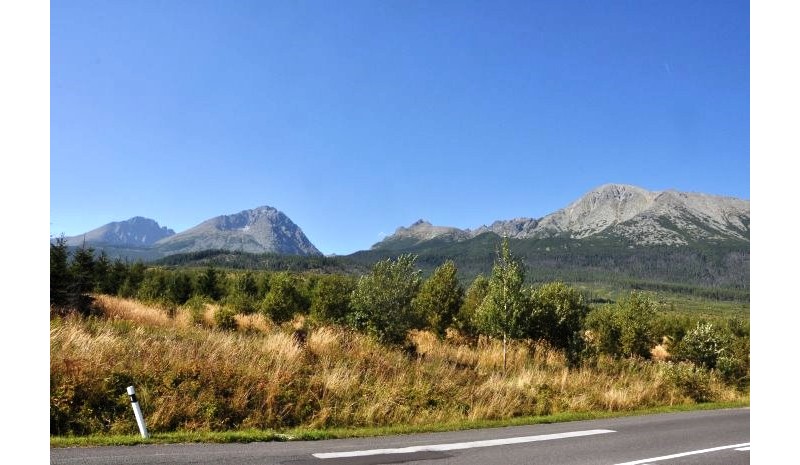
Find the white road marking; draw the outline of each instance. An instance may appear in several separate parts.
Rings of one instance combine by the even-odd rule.
[[[378,449],[344,452],[316,453],[312,454],[316,458],[322,459],[352,457],[363,456],[387,454],[402,454],[429,451],[448,451],[453,450],[475,448],[524,443],[557,439],[595,435],[616,432],[612,430],[598,429],[554,434],[541,435],[477,441],[445,444],[435,444],[400,448]]]
[[[615,465],[638,465],[649,464],[650,462],[654,462],[687,456],[729,449],[733,449],[745,447],[749,447],[750,443],[742,443],[738,444],[718,447],[700,450],[692,451],[657,457],[644,459],[628,462],[617,464]]]
[[[738,448],[735,450],[740,451],[750,451],[750,446],[747,446],[745,447]]]

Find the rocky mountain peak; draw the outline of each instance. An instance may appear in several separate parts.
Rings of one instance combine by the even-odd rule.
[[[140,216],[136,216],[127,220],[112,222],[83,234],[66,238],[68,246],[81,246],[85,245],[93,247],[103,246],[126,247],[149,247],[161,239],[174,235],[175,231],[166,227],[162,227],[154,220]]]
[[[322,255],[308,239],[299,227],[281,211],[269,206],[262,206],[228,215],[222,215],[208,220],[188,230],[156,243],[157,248],[166,253],[181,253],[212,249],[219,249],[259,253],[275,253],[295,255]]]
[[[604,184],[588,192],[564,208],[538,219],[523,217],[510,220],[500,220],[473,230],[460,230],[432,225],[422,220],[417,221],[407,228],[399,227],[395,234],[372,247],[379,247],[400,238],[412,237],[422,241],[446,235],[457,240],[463,240],[488,232],[505,237],[520,239],[562,236],[578,239],[599,235],[622,237],[635,244],[646,245],[679,245],[697,241],[743,240],[749,242],[749,222],[750,214],[749,201],[736,198],[697,193],[681,192],[675,190],[651,191],[636,186],[624,184]]]

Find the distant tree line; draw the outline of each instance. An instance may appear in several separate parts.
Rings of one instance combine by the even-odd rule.
[[[633,290],[654,290],[728,301],[749,301],[749,244],[692,244],[680,247],[670,246],[629,247],[614,241],[594,239],[587,242],[558,238],[536,240],[509,240],[510,249],[526,267],[526,284],[542,284],[556,280],[571,283],[611,284]],[[377,261],[389,259],[395,260],[405,253],[417,256],[416,264],[426,277],[447,260],[453,260],[458,269],[458,279],[466,286],[478,276],[491,273],[495,250],[500,246],[500,238],[491,232],[463,242],[455,242],[438,239],[427,241],[420,245],[407,244],[399,249],[378,249],[363,251],[347,256],[329,257],[315,256],[303,257],[214,250],[172,255],[150,263],[156,266],[204,267],[213,266],[233,269],[325,273],[359,276],[369,271]]]

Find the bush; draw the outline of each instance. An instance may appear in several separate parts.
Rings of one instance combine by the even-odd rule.
[[[592,335],[592,349],[596,352],[617,356],[650,358],[650,348],[655,344],[653,326],[655,319],[655,303],[648,297],[640,293],[632,292],[628,297],[611,305],[607,305],[591,311],[587,317],[585,325]]]
[[[313,289],[311,301],[310,313],[312,320],[318,323],[324,323],[345,324],[350,306],[351,297],[352,293],[355,288],[355,280],[347,276],[335,275],[327,275],[319,278],[316,283]]]
[[[566,350],[569,357],[574,363],[582,346],[580,334],[583,321],[588,311],[588,307],[585,303],[581,294],[575,289],[560,282],[546,283],[538,288],[533,290],[528,300],[529,314],[525,332],[528,338],[543,340],[555,347]]]
[[[454,317],[453,322],[453,326],[460,334],[473,342],[477,341],[479,332],[476,321],[476,316],[478,309],[488,293],[489,284],[489,280],[482,275],[478,275],[473,281],[467,291],[462,304],[458,312]]]
[[[726,351],[726,347],[728,343],[727,338],[716,328],[710,323],[697,323],[696,327],[688,332],[678,344],[674,355],[677,359],[688,361],[702,367],[710,369],[715,368],[720,357]]]
[[[352,296],[351,304],[353,311],[349,319],[351,325],[370,334],[380,342],[392,344],[403,344],[407,335],[407,331],[417,326],[418,322],[412,306],[412,301],[419,289],[421,282],[420,271],[415,269],[416,255],[402,255],[395,260],[388,259],[377,262],[373,267],[371,273],[360,277]]]
[[[235,318],[236,312],[234,309],[228,306],[223,306],[217,310],[214,314],[214,319],[215,327],[222,330],[235,331],[237,328],[237,323]]]
[[[440,338],[444,337],[446,330],[452,323],[455,316],[462,304],[464,291],[457,278],[457,268],[452,261],[448,260],[434,271],[430,278],[423,283],[419,292],[412,302],[416,312],[422,320],[427,328],[433,331]]]
[[[235,313],[247,315],[255,313],[257,310],[257,305],[253,298],[249,297],[246,295],[238,293],[229,295],[223,299],[224,306],[228,307]]]
[[[678,389],[681,393],[697,402],[708,402],[713,400],[712,377],[708,370],[687,362],[672,363],[668,362],[668,366],[666,370],[666,376],[669,382]]]
[[[200,296],[194,296],[185,303],[184,306],[189,312],[190,320],[193,325],[198,325],[202,326],[205,325],[204,315],[205,313],[207,300]]]
[[[295,313],[304,312],[306,307],[306,303],[298,289],[295,277],[287,273],[282,272],[274,274],[270,282],[270,289],[261,304],[261,311],[274,322],[278,324],[291,320]]]

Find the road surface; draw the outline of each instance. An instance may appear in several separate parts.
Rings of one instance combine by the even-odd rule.
[[[189,444],[51,449],[51,464],[117,464],[334,465],[370,465],[390,463],[482,465],[495,463],[506,465],[524,464],[641,465],[748,464],[750,460],[750,408],[732,409],[664,414],[552,424],[356,439],[238,444]]]

